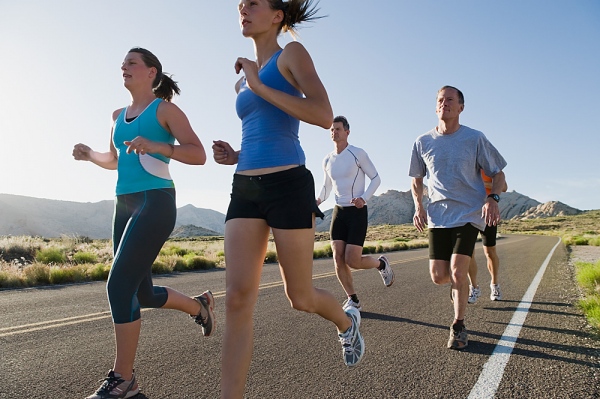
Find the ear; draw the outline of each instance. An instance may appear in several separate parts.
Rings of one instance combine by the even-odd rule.
[[[157,69],[155,67],[151,67],[149,73],[149,77],[154,79],[156,77],[157,73]]]
[[[274,16],[273,22],[274,24],[278,24],[279,25],[283,21],[284,15],[283,11],[281,10],[277,10],[276,13],[275,18]]]
[[[461,104],[460,107],[460,111],[458,112],[462,112],[464,109],[464,104]]]

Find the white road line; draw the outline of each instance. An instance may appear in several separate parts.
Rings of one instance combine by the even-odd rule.
[[[496,393],[503,376],[505,367],[509,360],[511,354],[519,335],[538,287],[546,269],[555,250],[561,242],[560,237],[558,241],[552,249],[541,266],[528,289],[524,295],[512,318],[495,348],[490,358],[484,366],[478,380],[469,394],[468,399],[493,399]]]

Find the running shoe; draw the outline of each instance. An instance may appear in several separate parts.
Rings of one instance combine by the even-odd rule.
[[[378,270],[386,287],[390,287],[393,283],[395,278],[394,273],[392,269],[389,264],[389,262],[385,256],[381,256],[377,259],[385,263],[385,266],[383,270]]]
[[[349,297],[344,302],[342,306],[344,310],[348,307],[353,307],[360,311],[362,311],[362,307],[359,301],[358,303],[354,301]]]
[[[456,331],[451,325],[450,330],[450,334],[447,346],[447,348],[457,350],[462,350],[468,346],[468,337],[466,327],[463,326],[459,331]]]
[[[491,284],[490,287],[491,291],[490,296],[490,300],[495,301],[500,301],[502,298],[500,287],[500,285],[498,284]]]
[[[214,309],[214,299],[213,295],[211,291],[207,290],[199,296],[194,297],[195,300],[199,302],[201,306],[201,310],[196,316],[190,315],[194,320],[198,324],[202,327],[202,331],[204,336],[210,336],[212,333],[216,325],[213,309]]]
[[[470,304],[474,304],[480,296],[481,295],[481,291],[479,287],[474,287],[471,285],[469,285],[469,294],[468,303]]]
[[[365,351],[364,341],[359,331],[359,328],[361,319],[360,312],[355,307],[346,307],[344,310],[345,312],[351,320],[352,324],[345,333],[338,334],[342,347],[344,362],[348,367],[356,366],[361,360]]]
[[[139,393],[139,388],[134,375],[130,381],[127,381],[122,378],[120,374],[110,370],[107,377],[104,379],[102,384],[94,394],[87,397],[86,399],[103,399],[126,398],[131,398]]]

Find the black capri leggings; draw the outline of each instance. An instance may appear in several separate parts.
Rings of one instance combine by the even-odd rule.
[[[168,294],[166,288],[153,285],[151,273],[152,264],[174,228],[176,218],[175,189],[156,189],[130,194],[116,196],[113,226],[113,244],[114,258],[107,284],[107,291],[113,322],[117,324],[132,322],[140,319],[140,307],[159,308],[166,303]]]

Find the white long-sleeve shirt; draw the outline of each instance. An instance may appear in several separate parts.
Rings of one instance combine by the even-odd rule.
[[[319,196],[320,201],[325,201],[333,191],[335,195],[336,204],[343,207],[352,206],[351,199],[361,197],[366,202],[369,200],[381,183],[381,179],[374,165],[364,150],[349,144],[339,155],[335,150],[327,155],[323,161],[324,179],[324,183]],[[365,191],[365,176],[369,177],[370,183]]]

